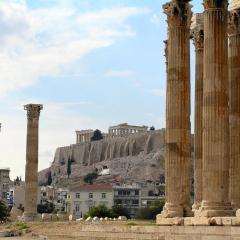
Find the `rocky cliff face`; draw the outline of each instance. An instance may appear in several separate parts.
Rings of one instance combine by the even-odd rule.
[[[39,184],[45,184],[47,180],[47,176],[51,170],[53,182],[62,185],[66,185],[66,182],[80,180],[88,173],[100,168],[107,167],[111,170],[111,175],[120,175],[122,178],[134,181],[148,180],[155,181],[159,179],[160,175],[163,171],[164,165],[164,149],[165,129],[133,135],[128,138],[121,137],[111,138],[107,138],[102,140],[89,143],[79,144],[75,144],[64,147],[59,147],[56,151],[53,163],[49,168],[44,170],[39,173]],[[70,180],[67,178],[67,167],[68,159],[72,162]]]

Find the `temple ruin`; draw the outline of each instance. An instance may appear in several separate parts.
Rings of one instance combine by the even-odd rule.
[[[167,90],[166,109],[166,148],[165,157],[166,191],[166,202],[162,213],[157,216],[157,225],[210,225],[212,220],[217,225],[222,223],[222,218],[235,216],[240,206],[240,150],[239,146],[240,138],[240,0],[232,0],[228,9],[228,0],[203,0],[204,13],[192,15],[190,0],[173,0],[163,5],[164,12],[167,16],[168,30],[168,37],[166,41]],[[189,173],[190,146],[189,142],[190,136],[190,39],[192,39],[195,47],[195,114],[194,169],[195,199],[191,210],[189,202],[190,197],[189,186],[190,182]],[[231,220],[231,225],[235,221]]]

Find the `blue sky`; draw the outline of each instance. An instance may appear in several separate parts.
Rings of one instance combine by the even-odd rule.
[[[0,167],[11,167],[11,176],[19,175],[24,176],[25,160],[26,125],[26,114],[23,109],[23,105],[31,102],[44,104],[40,122],[39,170],[48,167],[53,158],[56,147],[68,145],[75,142],[75,130],[90,128],[107,131],[108,126],[125,122],[132,124],[146,125],[161,128],[165,126],[165,92],[166,84],[164,49],[163,41],[166,37],[166,19],[161,6],[166,1],[158,0],[7,0],[0,0],[0,114],[0,122],[2,122],[2,131],[0,135]],[[203,9],[200,1],[192,1],[194,12],[201,12]],[[194,54],[192,46],[192,76],[194,73]],[[192,89],[194,82],[192,77]]]

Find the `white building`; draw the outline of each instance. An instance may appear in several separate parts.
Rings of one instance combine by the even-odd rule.
[[[58,212],[66,212],[66,203],[67,197],[69,192],[68,189],[60,188],[58,188],[54,186],[44,186],[40,187],[40,202],[41,204],[52,203],[54,206],[54,210]]]
[[[5,200],[3,201],[7,202],[7,195],[9,191],[9,189],[11,185],[12,184],[9,176],[10,170],[9,168],[1,168],[0,171],[0,200]]]
[[[114,205],[119,205],[123,207],[127,210],[129,215],[131,218],[135,218],[139,209],[141,206],[141,187],[137,184],[132,184],[130,185],[126,184],[122,184],[124,185],[119,185],[113,186],[114,194]]]
[[[113,205],[113,192],[112,185],[108,183],[98,183],[94,184],[84,184],[74,188],[70,189],[70,192],[68,202],[68,212],[73,215],[77,218],[83,217],[91,208],[100,205],[104,205],[110,209]]]

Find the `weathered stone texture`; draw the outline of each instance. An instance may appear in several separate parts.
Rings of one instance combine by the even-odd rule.
[[[229,200],[229,156],[229,123],[228,92],[228,47],[227,24],[228,19],[227,4],[227,0],[218,1],[212,0],[205,0],[204,5],[205,9],[204,16],[204,71],[203,98],[203,157],[203,201],[200,210],[195,216],[204,216],[208,217],[233,215],[233,212]]]
[[[78,179],[93,171],[97,168],[99,169],[103,166],[108,166],[111,170],[113,175],[117,175],[119,174],[124,177],[129,177],[133,180],[157,180],[162,173],[164,165],[165,130],[158,130],[153,132],[137,134],[127,138],[120,137],[108,138],[98,141],[90,142],[92,143],[76,144],[65,147],[61,147],[56,150],[54,160],[50,168],[44,170],[39,173],[39,183],[42,184],[47,180],[46,176],[50,170],[52,173],[53,183],[60,183],[66,179],[67,181],[67,162],[70,157],[72,163],[71,170],[72,168],[71,179]]]
[[[167,88],[166,111],[166,137],[165,160],[166,194],[166,203],[163,211],[157,218],[164,218],[181,217],[190,214],[189,204],[190,192],[190,52],[189,47],[191,12],[191,7],[188,1],[171,1],[163,6],[165,12],[167,16],[168,26],[167,55]]]
[[[192,26],[191,33],[191,37],[195,46],[196,62],[195,73],[195,115],[194,119],[195,121],[194,128],[195,126],[194,143],[194,201],[193,210],[199,209],[202,201],[202,117],[203,95],[203,60],[204,38],[204,33],[203,14],[197,14],[194,19]]]
[[[230,199],[232,204],[235,209],[240,208],[240,146],[240,85],[240,5],[238,10],[232,10],[229,15],[229,98],[230,114],[229,112],[230,135]]]
[[[37,219],[37,202],[38,180],[38,142],[39,120],[40,112],[42,109],[42,105],[32,104],[24,105],[24,109],[27,110],[27,116],[28,120],[27,125],[27,137],[26,158],[25,181],[25,207],[23,216],[25,221],[32,221]]]

